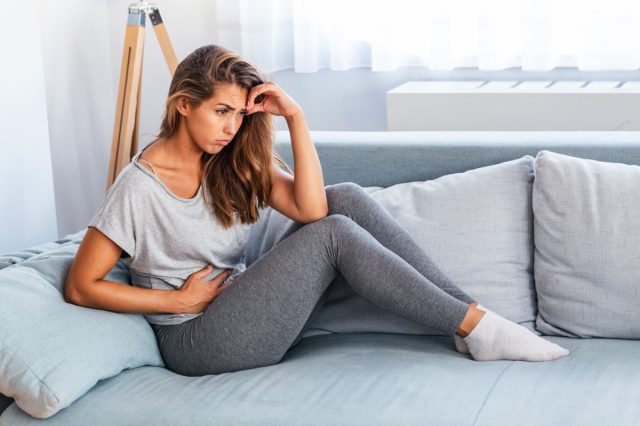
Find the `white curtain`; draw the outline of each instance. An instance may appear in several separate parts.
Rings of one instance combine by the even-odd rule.
[[[451,70],[458,67],[475,67],[481,70],[499,70],[516,66],[526,71],[544,71],[559,67],[575,67],[584,71],[611,70],[636,70],[640,68],[640,0],[298,0],[216,0],[217,23],[219,43],[235,50],[267,72],[290,67],[297,72],[314,72],[326,68],[337,71],[357,67],[371,67],[372,71],[393,71],[400,67],[419,66],[434,70]]]

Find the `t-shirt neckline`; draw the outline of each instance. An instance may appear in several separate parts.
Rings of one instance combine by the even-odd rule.
[[[172,192],[164,182],[154,173],[153,173],[144,166],[139,163],[139,159],[143,151],[156,142],[154,141],[143,148],[135,155],[132,161],[137,167],[153,179],[162,186],[165,191],[172,197],[180,201],[185,202],[194,202],[200,199],[202,190],[202,184],[200,184],[197,192],[194,197],[190,198],[181,197]]]

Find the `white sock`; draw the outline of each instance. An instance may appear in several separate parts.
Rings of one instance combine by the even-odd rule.
[[[463,338],[459,336],[454,334],[454,343],[457,351],[463,353],[469,353],[469,349],[467,344],[463,339]],[[476,306],[477,309],[484,311],[488,311],[490,310],[478,303]]]
[[[507,360],[538,361],[548,361],[569,355],[570,351],[533,333],[524,327],[508,320],[493,312],[487,311],[467,337],[463,338],[467,344],[471,355],[476,361]]]

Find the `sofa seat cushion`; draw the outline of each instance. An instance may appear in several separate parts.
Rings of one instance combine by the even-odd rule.
[[[572,354],[563,358],[566,362],[514,362],[503,373],[485,402],[476,424],[481,425],[496,424],[496,419],[513,419],[509,424],[528,425],[604,425],[631,426],[640,424],[640,371],[637,367],[640,354],[640,342],[626,339],[578,339],[544,336],[548,340],[570,349]]]
[[[479,362],[455,351],[451,337],[372,333],[323,335],[306,338],[290,350],[280,364],[231,373],[198,377],[180,376],[160,367],[146,366],[124,371],[115,377],[102,381],[76,402],[45,421],[38,421],[24,414],[14,403],[0,418],[0,426],[47,425],[81,425],[85,424],[111,426],[115,424],[192,425],[226,424],[261,425],[291,424],[402,425],[444,424],[461,425],[496,425],[499,419],[503,424],[540,425],[551,417],[563,425],[628,424],[640,418],[640,371],[636,368],[640,355],[640,342],[630,340],[576,339],[552,336],[548,339],[571,350],[571,355],[551,362],[494,361]]]

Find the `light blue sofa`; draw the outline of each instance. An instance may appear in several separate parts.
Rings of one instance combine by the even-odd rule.
[[[285,424],[416,425],[640,425],[640,341],[632,339],[581,338],[544,336],[570,350],[571,355],[552,362],[476,361],[455,350],[451,336],[423,335],[405,323],[407,332],[379,332],[363,326],[364,332],[334,333],[311,321],[305,337],[276,365],[214,376],[184,377],[157,366],[140,366],[101,381],[73,404],[47,419],[36,419],[24,413],[11,399],[0,397],[0,426],[45,425],[198,425],[233,424],[278,425]],[[626,132],[312,132],[322,164],[326,185],[350,180],[364,187],[386,187],[405,182],[421,181],[517,159],[544,150],[603,161],[640,165],[640,133]],[[55,246],[55,242],[0,257],[0,269],[21,262]],[[289,164],[293,164],[286,133],[278,132],[277,149]],[[78,244],[84,230],[60,240],[59,244]]]

